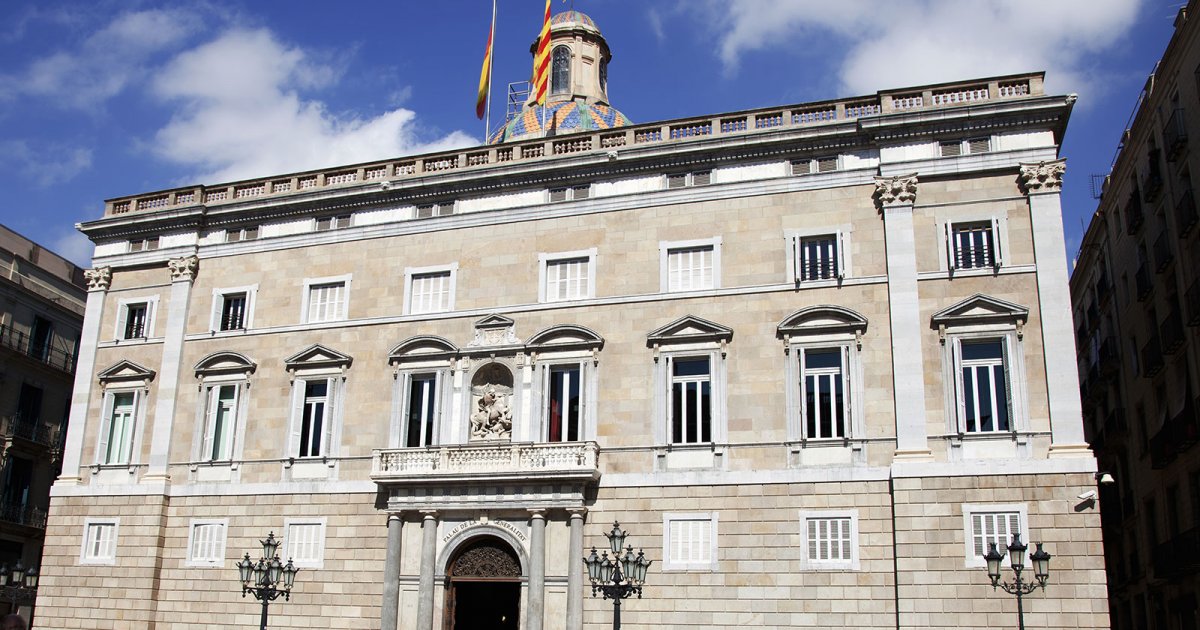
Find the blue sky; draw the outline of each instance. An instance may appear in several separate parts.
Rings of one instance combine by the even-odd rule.
[[[8,0],[0,6],[0,222],[86,266],[91,247],[72,226],[101,216],[104,199],[189,184],[212,183],[481,143],[485,129],[474,116],[474,96],[491,9],[490,0],[316,2],[305,0],[240,2],[103,0],[25,2]],[[1107,173],[1139,91],[1170,38],[1181,0],[841,0],[553,0],[553,12],[573,7],[594,17],[614,52],[608,85],[613,104],[636,123],[872,93],[881,89],[1045,69],[1049,92],[1080,94],[1062,152],[1069,159],[1063,211],[1071,257],[1095,205],[1089,186],[1090,175]],[[507,82],[529,79],[529,46],[540,26],[540,0],[499,0],[493,93],[500,103]]]

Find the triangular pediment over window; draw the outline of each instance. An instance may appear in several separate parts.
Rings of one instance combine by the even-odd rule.
[[[574,325],[559,325],[546,328],[530,337],[526,344],[528,349],[535,352],[543,352],[557,350],[592,349],[600,349],[604,343],[603,338],[593,331],[585,327]]]
[[[474,328],[479,329],[494,329],[511,328],[516,324],[513,319],[497,314],[492,314],[474,322]]]
[[[649,333],[647,337],[647,342],[649,346],[683,343],[716,342],[727,342],[731,340],[733,335],[733,330],[724,326],[689,314]]]
[[[408,338],[393,348],[389,354],[389,363],[417,360],[451,360],[458,356],[459,350],[454,344],[442,337],[433,335],[421,335]]]
[[[777,334],[782,337],[810,334],[843,333],[852,333],[861,334],[866,331],[868,323],[865,317],[851,309],[832,305],[819,305],[804,308],[797,311],[783,320],[777,329]]]
[[[210,376],[225,374],[249,374],[255,372],[257,364],[244,355],[234,352],[218,352],[209,355],[200,360],[195,366],[194,370],[197,377]]]
[[[1025,322],[1028,318],[1028,308],[1017,304],[982,294],[977,294],[969,298],[934,314],[931,321],[933,328],[973,325],[980,324]]]
[[[141,381],[147,383],[155,378],[155,371],[128,360],[122,360],[115,364],[98,373],[97,377],[100,382],[104,383],[128,381],[132,382]]]
[[[352,357],[318,344],[315,344],[289,357],[284,360],[287,371],[294,371],[302,369],[348,368],[352,362]]]

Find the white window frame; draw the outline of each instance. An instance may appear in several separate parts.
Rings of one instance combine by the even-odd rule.
[[[853,277],[852,269],[851,242],[852,229],[848,224],[821,229],[791,230],[785,231],[785,248],[787,281],[798,286],[803,285],[824,286],[842,281],[847,277]],[[834,278],[802,280],[801,275],[801,243],[806,239],[832,235],[836,239],[838,272]]]
[[[303,282],[303,295],[300,319],[301,323],[317,323],[343,321],[349,319],[349,309],[352,274],[315,278],[305,278]],[[335,317],[317,320],[309,319],[310,305],[310,300],[312,296],[312,289],[317,286],[338,284],[342,283],[340,317]]]
[[[713,348],[709,343],[699,347],[673,346],[668,350],[662,351],[656,363],[658,388],[655,396],[660,399],[659,425],[662,433],[659,442],[672,448],[705,447],[724,443],[727,438],[726,389],[727,377],[724,353],[718,348]],[[707,358],[709,362],[710,406],[710,441],[684,442],[673,442],[673,362],[684,359]]]
[[[429,314],[455,311],[456,285],[458,262],[445,265],[418,267],[406,267],[404,271],[404,289],[403,312],[406,315]],[[414,277],[419,275],[442,274],[449,273],[449,293],[446,308],[440,310],[414,311],[412,298],[413,284]]]
[[[116,564],[117,549],[119,541],[119,518],[84,518],[82,538],[78,563],[82,565],[106,565],[111,566]],[[112,526],[112,534],[111,555],[94,555],[88,552],[94,541],[91,537],[93,526],[101,527],[106,526]]]
[[[713,238],[679,241],[660,241],[659,245],[660,259],[660,292],[665,293],[686,293],[715,290],[721,288],[721,251],[722,239],[719,235]],[[669,260],[672,252],[687,249],[699,249],[702,248],[711,248],[712,286],[704,288],[671,289]]]
[[[198,414],[196,451],[193,453],[194,461],[229,464],[241,459],[247,418],[249,382],[247,373],[235,375],[203,378],[200,387],[201,404]],[[213,437],[217,397],[221,387],[235,387],[235,395],[232,416],[228,434],[228,457],[217,459],[211,458],[212,446],[210,442]]]
[[[285,456],[297,460],[323,460],[335,456],[337,450],[335,446],[340,436],[343,376],[335,374],[305,374],[294,379],[293,383],[291,420],[289,424],[289,437]],[[302,436],[304,410],[306,401],[306,385],[310,382],[326,381],[326,392],[323,411],[321,438],[321,450],[318,454],[301,456],[299,452]]]
[[[717,512],[694,512],[690,513],[676,512],[667,512],[663,514],[662,546],[663,571],[670,572],[717,572],[719,562],[718,527],[719,518]],[[676,559],[671,552],[673,544],[671,529],[671,523],[676,521],[699,522],[707,522],[709,526],[709,561],[691,561],[684,559]]]
[[[953,276],[978,274],[982,275],[991,274],[1012,264],[1006,257],[1009,251],[1008,224],[1007,214],[977,213],[955,213],[954,217],[937,217],[939,233],[937,241],[939,252],[941,269]],[[955,227],[967,224],[983,224],[990,223],[992,234],[993,247],[992,266],[957,268],[955,261]]]
[[[159,295],[123,298],[118,301],[118,315],[114,331],[114,339],[120,341],[136,341],[154,338],[154,328],[158,309]],[[128,319],[130,307],[144,305],[146,309],[146,322],[144,328],[144,336],[126,338],[124,334]]]
[[[965,437],[1000,435],[1010,435],[1028,428],[1027,396],[1023,341],[1012,327],[996,326],[973,326],[972,329],[957,329],[946,335],[944,353],[945,368],[952,371],[946,379],[947,389],[947,408],[954,411],[946,415],[951,419],[950,431]],[[1009,405],[1009,428],[1005,430],[979,431],[968,431],[962,379],[961,343],[988,339],[997,339],[1001,341],[1004,358],[1004,367]]]
[[[982,556],[975,555],[974,544],[975,533],[973,519],[974,514],[1017,513],[1021,536],[1024,543],[1029,544],[1028,536],[1029,528],[1027,503],[965,503],[961,506],[963,517],[964,547],[965,568],[981,568],[986,566],[986,562]],[[1011,532],[1009,540],[1005,542],[1005,547],[1011,540]],[[1000,549],[1003,554],[1007,555],[1004,549]]]
[[[281,542],[280,553],[281,561],[285,563],[292,559],[294,566],[300,568],[320,569],[324,568],[327,533],[327,521],[325,517],[315,518],[291,518],[285,520],[283,540]],[[300,525],[317,525],[320,529],[318,559],[314,560],[308,559],[297,560],[291,553],[292,527]]]
[[[800,566],[803,570],[818,571],[826,570],[841,571],[855,571],[860,569],[858,510],[800,510],[799,515],[800,541],[802,549]],[[809,532],[810,520],[850,520],[850,559],[815,559],[810,557],[809,550]]]
[[[435,446],[442,443],[441,435],[447,390],[451,388],[450,367],[441,362],[440,364],[426,367],[407,366],[403,369],[397,371],[396,379],[398,387],[395,398],[398,402],[397,434],[391,448],[421,448],[407,445],[408,439],[410,415],[409,410],[412,404],[411,395],[413,376],[434,375],[433,410],[432,426],[427,437],[428,446]]]
[[[145,404],[146,391],[144,387],[137,386],[133,387],[111,387],[105,389],[102,408],[102,415],[98,435],[94,461],[98,467],[122,467],[131,465],[136,461],[140,450],[142,428],[144,424],[147,404]],[[111,431],[111,421],[115,403],[115,397],[119,394],[133,394],[133,407],[131,417],[132,424],[127,431],[128,435],[122,438],[127,442],[128,454],[124,461],[110,462],[106,461],[106,452],[112,440]]]
[[[228,333],[240,333],[249,330],[253,327],[254,306],[259,285],[254,284],[240,287],[228,287],[212,289],[213,303],[210,321],[210,331],[223,334]],[[245,295],[246,302],[243,320],[243,327],[238,329],[221,330],[220,326],[225,298],[241,293]],[[306,297],[308,293],[306,288]]]
[[[191,519],[189,523],[186,566],[201,568],[223,568],[225,564],[227,549],[228,519]],[[219,527],[219,539],[220,555],[208,558],[199,558],[195,556],[195,538],[197,527],[214,526]]]
[[[597,252],[596,247],[591,249],[551,253],[539,253],[539,262],[538,299],[539,303],[564,302],[586,299],[591,299],[595,297],[595,291]],[[549,299],[549,269],[552,264],[580,259],[586,259],[587,269],[586,273],[587,283],[585,294],[580,297]]]
[[[565,424],[562,438],[555,443],[576,443],[595,439],[595,428],[593,418],[595,418],[595,376],[593,368],[593,357],[589,355],[572,358],[566,355],[559,355],[552,357],[539,357],[537,368],[539,379],[540,389],[538,414],[540,418],[537,440],[541,442],[550,443],[550,415],[551,375],[554,369],[563,366],[576,367],[579,371],[579,382],[578,386],[580,398],[578,436],[576,440],[569,440]]]
[[[802,441],[845,441],[858,436],[859,431],[855,421],[856,408],[860,406],[858,399],[861,394],[855,387],[856,382],[862,382],[855,377],[858,351],[850,341],[833,341],[825,343],[810,342],[795,344],[794,360],[796,364],[800,429]],[[804,365],[808,351],[836,350],[840,354],[840,379],[843,391],[843,436],[830,436],[810,435],[808,426],[807,389],[807,373]]]

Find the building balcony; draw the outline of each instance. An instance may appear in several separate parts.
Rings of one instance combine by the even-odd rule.
[[[1196,412],[1196,406],[1192,401],[1188,401],[1179,413],[1165,422],[1163,426],[1150,440],[1151,462],[1152,468],[1159,469],[1164,468],[1195,444],[1200,437],[1200,424]]]
[[[1141,183],[1143,198],[1146,203],[1153,203],[1158,200],[1163,188],[1163,180],[1158,169],[1152,161],[1151,166],[1146,175],[1142,178]]]
[[[1200,572],[1200,527],[1194,527],[1181,533],[1158,545],[1154,550],[1154,567],[1155,577],[1161,579],[1178,578],[1187,575],[1193,575]]]
[[[1140,302],[1148,298],[1152,293],[1154,287],[1148,267],[1145,263],[1141,263],[1135,273],[1135,280],[1137,300]]]
[[[1153,251],[1156,273],[1161,273],[1165,271],[1173,260],[1173,252],[1170,245],[1170,239],[1168,234],[1165,230],[1160,233],[1156,239],[1153,247]]]
[[[1162,351],[1169,355],[1173,354],[1183,346],[1185,342],[1183,322],[1181,317],[1178,311],[1173,309],[1160,325],[1160,335]]]
[[[1193,192],[1190,188],[1183,191],[1175,206],[1175,213],[1178,232],[1181,238],[1185,237],[1196,224],[1200,218],[1198,216]]]
[[[31,339],[27,333],[17,330],[10,325],[0,325],[0,347],[6,347],[32,359],[48,366],[67,373],[73,373],[76,359],[74,354],[63,350],[51,347],[45,343],[38,343]]]
[[[1106,275],[1102,275],[1096,285],[1095,290],[1097,300],[1100,307],[1103,308],[1107,306],[1111,299],[1112,295],[1112,286]]]
[[[0,503],[0,522],[8,523],[42,530],[46,528],[47,510],[30,505]]]
[[[1171,114],[1163,128],[1164,149],[1167,160],[1173,162],[1187,145],[1188,137],[1185,122],[1185,116],[1183,108],[1176,108]]]
[[[1087,317],[1087,321],[1089,330],[1095,330],[1098,326],[1100,322],[1099,310],[1099,306],[1097,301],[1094,298],[1089,304],[1086,311]]]
[[[63,434],[59,425],[43,422],[38,419],[24,418],[19,414],[13,414],[8,416],[0,416],[0,443],[10,444],[16,439],[47,447],[57,447]]]
[[[1125,209],[1127,234],[1132,235],[1136,234],[1144,222],[1144,215],[1141,200],[1135,191]]]
[[[1157,337],[1153,337],[1141,348],[1141,356],[1142,376],[1149,378],[1155,376],[1161,372],[1164,367],[1164,360],[1160,341]]]
[[[1117,344],[1113,338],[1110,336],[1104,338],[1101,342],[1098,353],[1098,362],[1102,376],[1106,377],[1110,377],[1114,375],[1119,371],[1120,363],[1120,359],[1117,353]]]

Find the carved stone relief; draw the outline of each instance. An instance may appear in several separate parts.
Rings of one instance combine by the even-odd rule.
[[[918,179],[915,173],[910,176],[876,177],[876,196],[882,206],[896,203],[911,204],[915,202]]]
[[[105,267],[83,270],[89,291],[105,291],[109,289],[111,282],[112,274],[111,267]]]
[[[194,255],[169,260],[168,263],[170,269],[172,281],[185,280],[190,281],[194,279],[198,268],[198,257]]]
[[[456,577],[471,577],[490,578],[521,577],[520,563],[511,550],[504,548],[503,543],[488,540],[477,544],[459,555],[453,563],[450,573]]]
[[[1061,190],[1063,176],[1065,172],[1065,160],[1056,160],[1056,161],[1020,164],[1020,170],[1019,181],[1027,193],[1044,192],[1056,192]]]
[[[472,380],[471,392],[472,412],[470,417],[471,441],[488,440],[507,440],[512,438],[512,412],[511,405],[513,390],[513,375],[505,366],[498,363],[491,363],[479,369]]]

